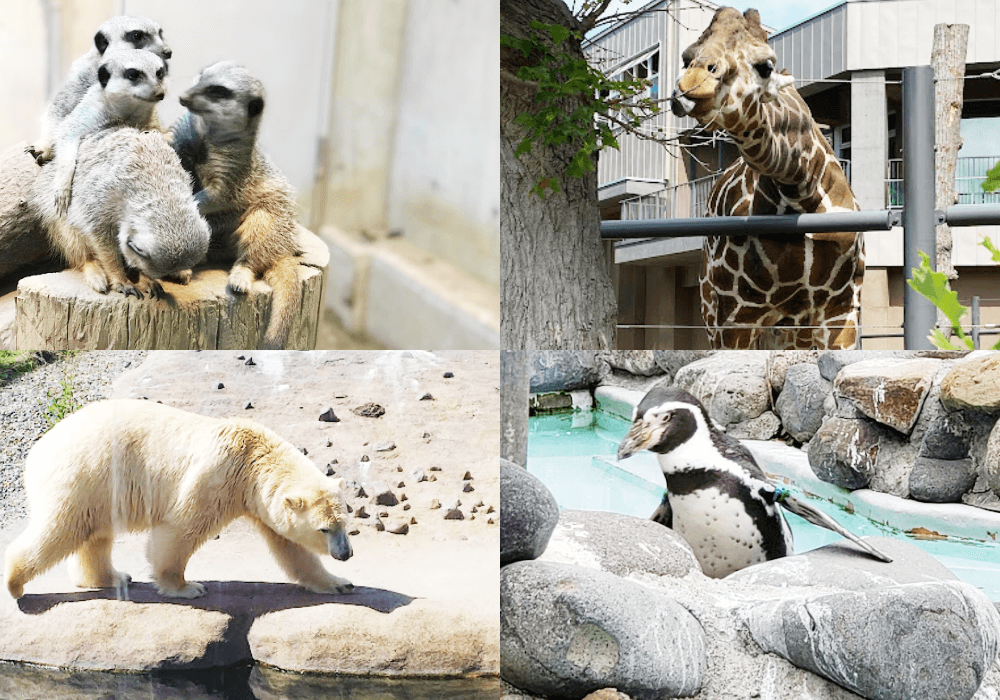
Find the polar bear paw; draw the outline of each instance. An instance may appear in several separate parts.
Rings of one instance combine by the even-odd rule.
[[[354,585],[349,581],[345,579],[337,577],[331,577],[329,580],[317,585],[308,584],[304,584],[305,588],[315,593],[344,595],[353,593],[354,589]]]
[[[170,587],[160,582],[155,582],[158,593],[166,597],[183,598],[190,599],[204,596],[206,592],[205,586],[197,582],[186,582],[184,586],[177,588]]]

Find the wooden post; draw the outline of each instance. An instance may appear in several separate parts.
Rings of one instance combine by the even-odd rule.
[[[958,202],[955,181],[957,154],[962,142],[960,131],[963,97],[966,56],[970,25],[960,24],[937,24],[934,29],[934,38],[931,61],[935,74],[935,161],[936,185],[935,208],[942,210]],[[951,280],[957,278],[952,259],[952,235],[949,227],[945,224],[937,227],[936,266],[937,271],[946,273]],[[950,322],[939,312],[938,327],[950,328]]]
[[[501,456],[523,467],[526,463],[530,381],[527,351],[505,351],[501,352]]]

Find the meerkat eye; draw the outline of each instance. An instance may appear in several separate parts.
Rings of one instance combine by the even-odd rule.
[[[130,249],[134,252],[141,257],[147,257],[146,253],[132,241],[130,240],[127,244]]]
[[[163,70],[162,68],[156,71],[156,77],[160,80],[162,80],[165,74],[164,68]]]
[[[124,72],[124,78],[132,82],[137,82],[140,78],[142,74],[139,70],[135,69],[126,69]]]
[[[222,99],[229,98],[232,94],[231,90],[221,85],[212,85],[205,89],[205,92],[207,96],[217,99]]]
[[[772,61],[768,60],[769,61],[753,64],[753,67],[760,76],[762,78],[766,79],[772,74],[774,67]]]
[[[145,35],[143,31],[138,30],[134,30],[127,33],[126,36],[127,41],[134,44],[142,41]]]

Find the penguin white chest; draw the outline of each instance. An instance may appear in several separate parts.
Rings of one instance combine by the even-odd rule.
[[[744,502],[725,493],[714,487],[706,487],[684,495],[670,494],[669,499],[673,511],[674,529],[689,543],[705,574],[711,577],[720,578],[748,566],[766,561],[767,556],[760,527],[748,513]],[[780,514],[775,513],[773,517],[781,518]]]

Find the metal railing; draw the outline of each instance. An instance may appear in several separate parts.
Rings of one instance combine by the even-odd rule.
[[[649,194],[623,200],[621,204],[621,219],[626,220],[642,220],[699,217],[706,215],[708,198],[712,188],[718,177],[717,174],[700,178],[678,185],[667,187]]]
[[[981,187],[987,176],[986,172],[1000,162],[1000,156],[987,156],[983,157],[961,157],[956,160],[956,190],[959,199],[957,204],[968,205],[993,204],[1000,203],[1000,192],[984,192]],[[903,188],[903,159],[889,159],[886,183],[889,209],[900,209],[904,207]]]

